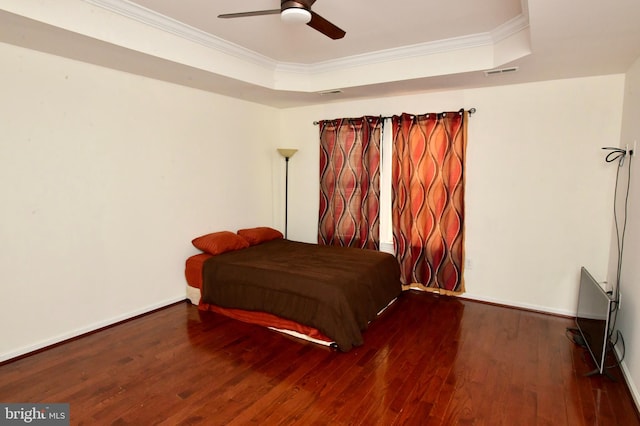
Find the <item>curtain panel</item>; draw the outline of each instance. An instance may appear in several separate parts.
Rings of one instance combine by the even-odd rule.
[[[393,154],[392,167],[392,217],[394,246],[401,269],[401,278],[405,289],[416,288],[447,294],[459,294],[464,292],[463,270],[464,258],[463,244],[464,240],[464,192],[467,112],[462,110],[457,112],[417,115],[404,114],[392,117]]]
[[[381,117],[366,116],[359,118],[346,118],[334,120],[324,120],[319,122],[320,141],[320,192],[318,244],[373,249],[379,249],[380,169],[380,145],[382,121]]]

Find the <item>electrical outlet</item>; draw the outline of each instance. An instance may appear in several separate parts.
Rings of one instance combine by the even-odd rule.
[[[468,258],[465,258],[465,269],[468,270],[472,270],[473,268],[473,264],[472,259]]]
[[[637,146],[637,140],[634,140],[632,154],[632,156],[635,156],[637,151],[636,152]]]

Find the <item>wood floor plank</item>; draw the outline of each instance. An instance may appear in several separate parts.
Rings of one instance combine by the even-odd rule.
[[[0,364],[0,402],[70,402],[72,425],[129,425],[152,424],[175,425],[326,425],[544,425],[640,425],[638,413],[618,367],[608,370],[617,378],[615,382],[603,376],[584,377],[593,367],[590,356],[568,339],[564,329],[574,326],[571,319],[431,294],[410,292],[402,295],[364,334],[365,344],[346,354],[198,309],[184,302],[17,360]]]

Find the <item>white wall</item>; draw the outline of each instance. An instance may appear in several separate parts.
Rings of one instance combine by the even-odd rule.
[[[287,110],[282,113],[281,133],[290,146],[301,149],[290,162],[289,237],[315,243],[318,217],[318,127],[311,124],[315,120],[370,114],[424,113],[475,107],[477,111],[470,119],[467,163],[466,218],[466,253],[469,266],[465,272],[467,297],[570,315],[575,313],[580,266],[587,266],[597,279],[606,280],[611,230],[614,170],[604,162],[601,147],[616,144],[620,136],[624,74],[498,87],[425,94],[332,104]]]
[[[637,406],[640,407],[640,355],[640,266],[638,260],[640,256],[640,173],[638,169],[640,165],[640,158],[637,154],[631,160],[632,164],[628,208],[628,220],[622,262],[622,271],[620,284],[621,296],[621,303],[617,325],[623,336],[624,346],[619,342],[616,348],[620,355],[624,354],[623,367],[627,376],[632,379],[628,381],[632,390]],[[634,64],[627,73],[625,85],[622,130],[619,146],[633,148],[634,141],[640,142],[640,57]],[[618,206],[619,218],[623,219],[625,193],[630,160],[626,160],[625,166],[621,169],[618,193]],[[612,238],[609,274],[609,282],[615,283],[617,259],[617,244],[614,233]],[[622,233],[622,221],[620,221],[620,230]]]
[[[2,44],[0,44],[0,239],[0,361],[113,322],[185,298],[184,259],[197,251],[190,245],[191,238],[204,233],[247,226],[272,225],[274,216],[273,189],[278,110]]]

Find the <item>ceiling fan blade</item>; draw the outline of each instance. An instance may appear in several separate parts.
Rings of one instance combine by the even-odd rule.
[[[277,14],[281,13],[280,9],[274,9],[270,10],[254,11],[249,12],[231,13],[218,15],[218,18],[235,18],[244,17],[257,16]]]
[[[345,36],[346,32],[314,12],[311,10],[312,19],[306,24],[334,40],[343,38]]]

